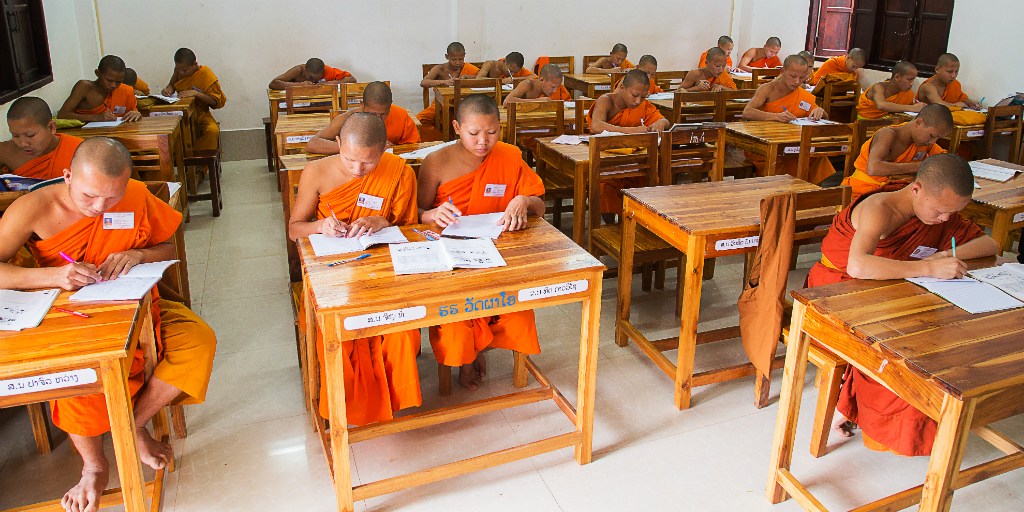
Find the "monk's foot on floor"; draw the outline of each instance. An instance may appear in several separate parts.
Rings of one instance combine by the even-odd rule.
[[[857,424],[851,421],[847,420],[837,421],[831,428],[838,433],[841,437],[847,437],[845,438],[853,437],[854,433],[853,431],[857,428]]]
[[[461,386],[471,390],[476,390],[482,381],[482,379],[477,370],[476,362],[460,366],[458,379]]]
[[[152,437],[147,428],[140,426],[137,430],[137,437],[140,460],[145,464],[156,470],[160,470],[167,466],[173,456],[173,452],[172,447],[168,444],[157,441]]]
[[[93,512],[99,510],[100,497],[109,480],[109,465],[104,461],[103,465],[99,467],[84,468],[80,482],[66,493],[60,502],[63,509],[78,512]]]
[[[483,378],[486,377],[487,367],[486,358],[483,351],[479,352],[477,357],[473,364],[473,366],[477,373],[479,379],[478,383],[482,383]]]

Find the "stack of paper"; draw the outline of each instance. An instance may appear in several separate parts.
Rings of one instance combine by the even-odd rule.
[[[737,69],[732,71],[731,74],[736,77],[743,78],[752,78],[753,74],[752,72],[746,72]]]
[[[650,94],[647,99],[650,100],[668,100],[673,99],[674,93],[672,92],[664,92],[658,93]]]
[[[438,241],[416,242],[389,246],[395,274],[399,275],[450,271],[456,268],[489,268],[507,265],[490,239],[455,240],[451,239],[443,239]]]
[[[118,117],[113,121],[106,121],[100,122],[98,121],[94,122],[90,122],[84,125],[83,124],[83,128],[101,128],[116,127],[122,124],[124,118]]]
[[[126,274],[116,278],[83,287],[69,298],[70,301],[86,302],[97,301],[139,300],[159,282],[167,268],[179,260],[167,260],[163,261],[141,264],[134,266]]]
[[[1024,306],[1022,302],[1009,295],[993,285],[966,277],[961,279],[946,280],[926,277],[920,278],[908,278],[907,280],[923,287],[969,313],[975,314],[1014,308]]]
[[[837,123],[826,119],[814,120],[808,117],[798,118],[788,122],[791,124],[802,126],[807,125],[820,125],[839,124]]]
[[[0,290],[0,330],[15,331],[38,326],[49,310],[60,292],[59,288],[47,290],[26,292],[10,290]]]
[[[589,141],[589,136],[568,135],[564,134],[555,138],[551,142],[556,144],[571,145],[578,145],[585,142]]]
[[[455,143],[459,140],[456,139],[445,143],[423,148],[421,148],[411,152],[402,154],[398,156],[404,159],[413,160],[419,160],[423,159],[428,155],[445,147]]]
[[[969,164],[975,177],[983,178],[996,181],[1004,182],[1014,177],[1017,171],[1013,169],[972,160]]]
[[[336,237],[330,237],[320,234],[313,234],[309,236],[309,240],[316,256],[320,257],[362,251],[373,245],[381,244],[404,243],[409,242],[398,226],[390,226],[374,233],[356,238]]]
[[[169,96],[165,96],[160,94],[151,94],[147,96],[149,97],[155,98],[170,104],[176,103],[179,99],[177,92],[176,92]]]
[[[471,215],[459,217],[457,223],[451,224],[442,231],[442,235],[454,236],[472,238],[484,238],[497,239],[504,228],[503,224],[497,224],[505,214],[501,212],[487,214]]]

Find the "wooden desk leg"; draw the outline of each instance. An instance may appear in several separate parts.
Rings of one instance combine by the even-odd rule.
[[[963,130],[959,127],[955,127],[950,136],[950,141],[948,153],[952,154],[956,154],[959,146],[961,142],[960,140]]]
[[[702,279],[706,239],[702,236],[692,236],[688,238],[686,250],[683,256],[686,260],[679,338],[674,397],[675,406],[680,410],[689,408],[692,389],[692,382],[699,314],[699,309],[702,287]]]
[[[969,399],[963,402],[949,395],[945,395],[942,405],[934,444],[922,495],[922,499],[919,510],[923,512],[947,512],[950,508],[954,488],[961,464],[976,403],[976,399]]]
[[[1011,236],[1009,227],[1011,223],[1011,218],[1009,214],[1006,210],[997,210],[993,219],[992,234],[993,239],[1000,245],[1000,251],[1007,251],[1011,250],[1013,240]]]
[[[775,144],[768,144],[765,159],[764,177],[777,175],[776,169],[778,160],[778,146]]]
[[[804,304],[795,301],[793,305],[789,340],[779,403],[779,410],[773,443],[766,495],[770,502],[775,504],[785,500],[788,496],[780,483],[779,471],[790,469],[801,400],[809,346],[809,338],[802,330],[806,308]]]
[[[589,171],[588,166],[576,165],[574,171],[574,190],[573,213],[573,240],[581,247],[586,248],[586,239],[585,235],[587,218],[585,204],[586,206],[588,188],[586,175]]]
[[[620,253],[618,280],[616,336],[616,344],[621,347],[629,345],[629,338],[622,327],[624,322],[628,322],[630,314],[632,272],[622,269],[632,269],[635,249],[635,242],[636,222],[633,216],[631,201],[627,198],[623,209],[622,230],[622,243]]]
[[[100,378],[102,382],[110,422],[118,473],[126,512],[145,512],[144,488],[145,482],[143,477],[135,433],[136,428],[126,381],[127,369],[123,359],[101,361],[100,370]]]
[[[590,463],[592,459],[593,428],[596,394],[596,377],[598,353],[600,311],[602,286],[601,274],[597,273],[591,280],[593,285],[587,298],[582,303],[581,337],[578,382],[576,430],[582,434],[581,442],[575,448],[575,460],[581,465]]]
[[[340,360],[342,356],[341,341],[337,339],[337,329],[328,325],[324,330],[325,359],[326,367],[321,369],[326,372],[328,402],[329,408],[331,445],[334,473],[334,482],[339,512],[354,512],[354,507],[351,477],[349,435],[347,420],[344,379],[342,373],[343,364]]]

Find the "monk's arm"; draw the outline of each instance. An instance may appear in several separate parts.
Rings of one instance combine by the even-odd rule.
[[[300,77],[301,71],[301,65],[296,65],[270,82],[268,88],[278,90],[283,90],[290,86],[301,85],[309,85],[310,83],[302,77]]]
[[[672,126],[669,120],[665,118],[661,118],[653,123],[648,125],[649,131],[662,132]]]
[[[447,202],[442,203],[436,208],[432,208],[441,180],[438,174],[444,164],[438,152],[426,156],[421,166],[417,186],[417,203],[420,223],[434,223],[443,228],[450,224],[457,223],[457,217],[462,213],[453,205]]]
[[[336,154],[340,152],[338,144],[336,140],[344,123],[351,111],[349,111],[344,114],[338,116],[326,127],[319,132],[305,144],[305,153],[332,154]]]
[[[303,172],[300,178],[298,190],[291,214],[288,229],[288,239],[295,241],[313,234],[320,233],[324,220],[314,220],[316,209],[319,199],[317,184],[319,174],[314,167],[311,172]]]
[[[606,74],[609,69],[614,69],[614,66],[605,67],[608,63],[609,57],[603,57],[593,62],[585,71],[586,74]]]
[[[752,72],[752,68],[749,65],[753,58],[756,54],[756,48],[751,48],[742,55],[739,63],[737,66],[737,68],[749,73]]]
[[[766,112],[759,109],[766,103],[769,87],[765,85],[758,88],[754,95],[744,108],[742,115],[744,119],[756,121],[771,121],[788,122],[796,117],[792,114],[787,112],[775,113]]]
[[[510,103],[524,101],[538,101],[525,98],[526,93],[530,87],[529,81],[524,80],[517,85],[514,90],[507,95],[503,101],[503,105],[507,105]],[[543,98],[538,98],[538,100],[543,100]]]
[[[708,89],[708,83],[701,79],[701,74],[698,69],[688,72],[682,83],[681,83],[678,90],[684,90],[688,92],[700,92]]]
[[[60,267],[25,268],[7,263],[31,237],[34,232],[34,220],[42,209],[48,208],[49,199],[27,195],[18,199],[9,207],[0,220],[0,289],[24,289],[58,287],[68,290],[73,290],[98,281],[99,276],[93,265],[85,263],[66,264]]]
[[[928,104],[932,104],[936,103],[944,105],[948,107],[959,106],[954,104],[943,101],[933,84],[930,83],[926,84],[922,84],[919,89],[919,92],[924,103]]]
[[[963,244],[958,244],[956,257],[961,260],[967,260],[998,255],[1002,252],[998,243],[991,237],[987,235],[982,235]],[[937,252],[924,260],[947,258],[952,258],[952,250],[948,250]]]
[[[543,199],[538,196],[527,196],[528,204],[527,208],[529,213],[540,216],[543,216],[546,210],[546,206]]]
[[[888,161],[885,159],[891,151],[891,146],[895,138],[896,134],[895,130],[888,128],[884,128],[877,131],[872,139],[869,149],[869,155],[865,173],[871,176],[888,176],[896,174],[911,174],[916,173],[923,160],[906,163],[897,163]]]
[[[172,70],[171,77],[168,84],[162,91],[163,95],[168,96],[175,92],[174,85],[179,79],[177,70],[176,68]]]
[[[420,85],[422,87],[426,87],[449,86],[453,85],[453,78],[449,75],[445,77],[441,77],[442,65],[437,65],[429,71],[427,75],[421,80]]]
[[[478,74],[476,74],[474,78],[478,79],[489,78],[497,78],[497,76],[491,76],[492,71],[496,71],[495,61],[489,60],[483,63],[479,70]]]
[[[4,142],[0,142],[0,171],[13,173],[22,163],[14,158],[19,151],[23,156],[24,152],[15,145],[13,141],[6,141]]]
[[[216,108],[218,103],[217,99],[206,93],[193,89],[189,89],[180,92],[178,97],[181,98],[194,97],[198,100],[201,101],[211,107]]]
[[[878,280],[917,277],[936,277],[948,279],[958,277],[963,274],[959,269],[963,264],[952,258],[943,258],[930,260],[900,261],[874,255],[880,239],[898,227],[893,225],[892,211],[884,206],[874,197],[875,201],[861,203],[853,214],[856,224],[856,230],[850,246],[847,268],[847,272],[852,278]]]
[[[75,108],[84,100],[90,86],[88,81],[81,80],[76,83],[67,99],[57,113],[57,117],[63,119],[73,119],[88,122],[113,120],[116,116],[106,110],[99,114],[82,114],[74,112]]]
[[[649,129],[645,126],[635,127],[625,127],[613,125],[607,122],[608,117],[609,119],[608,111],[612,103],[610,96],[604,95],[599,98],[595,104],[591,120],[591,133],[598,134],[607,131],[626,133],[646,133]]]
[[[357,79],[353,76],[355,75],[350,75],[338,80],[328,81],[324,83],[328,84],[334,84],[353,83],[357,83]]]

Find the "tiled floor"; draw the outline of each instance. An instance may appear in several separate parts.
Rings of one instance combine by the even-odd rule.
[[[225,164],[225,207],[221,218],[212,219],[208,203],[195,204],[186,236],[194,308],[218,332],[219,348],[206,404],[187,407],[189,438],[175,442],[179,470],[166,479],[165,512],[337,510],[326,461],[302,406],[287,280],[280,196],[262,160]],[[614,342],[615,281],[604,282],[593,463],[578,467],[568,449],[358,503],[356,509],[379,512],[396,510],[579,511],[621,510],[800,511],[793,499],[774,507],[763,497],[782,372],[773,374],[772,405],[760,410],[753,408],[753,378],[698,388],[690,410],[678,411],[672,405],[672,382],[633,345],[620,349]],[[571,425],[553,404],[541,403],[479,416],[433,428],[386,437],[353,445],[356,484],[468,457],[571,430]],[[870,452],[857,439],[831,439],[829,455],[814,460],[807,451],[816,395],[808,375],[793,470],[831,510],[845,510],[922,483],[928,460]],[[25,408],[0,409],[0,510],[57,497],[77,481],[80,464],[62,433],[54,454],[36,455]],[[534,358],[570,400],[575,400],[580,309],[577,305],[546,308],[536,312],[543,352]],[[450,398],[438,397],[435,360],[425,340],[419,362],[424,404],[419,410],[510,392],[511,356],[492,351],[487,382],[475,393],[458,388]],[[714,281],[705,282],[701,317],[703,329],[735,324],[742,263],[737,257],[720,260]],[[955,492],[954,510],[1021,511],[1024,472],[1016,472]],[[671,336],[679,327],[673,312],[673,276],[668,290],[644,293],[634,289],[634,320],[648,336]],[[745,361],[738,339],[698,348],[697,370]],[[964,466],[996,458],[996,451],[972,435]],[[1005,434],[1024,441],[1024,418],[1018,417],[997,425]],[[790,285],[799,285],[817,255],[804,255]]]

